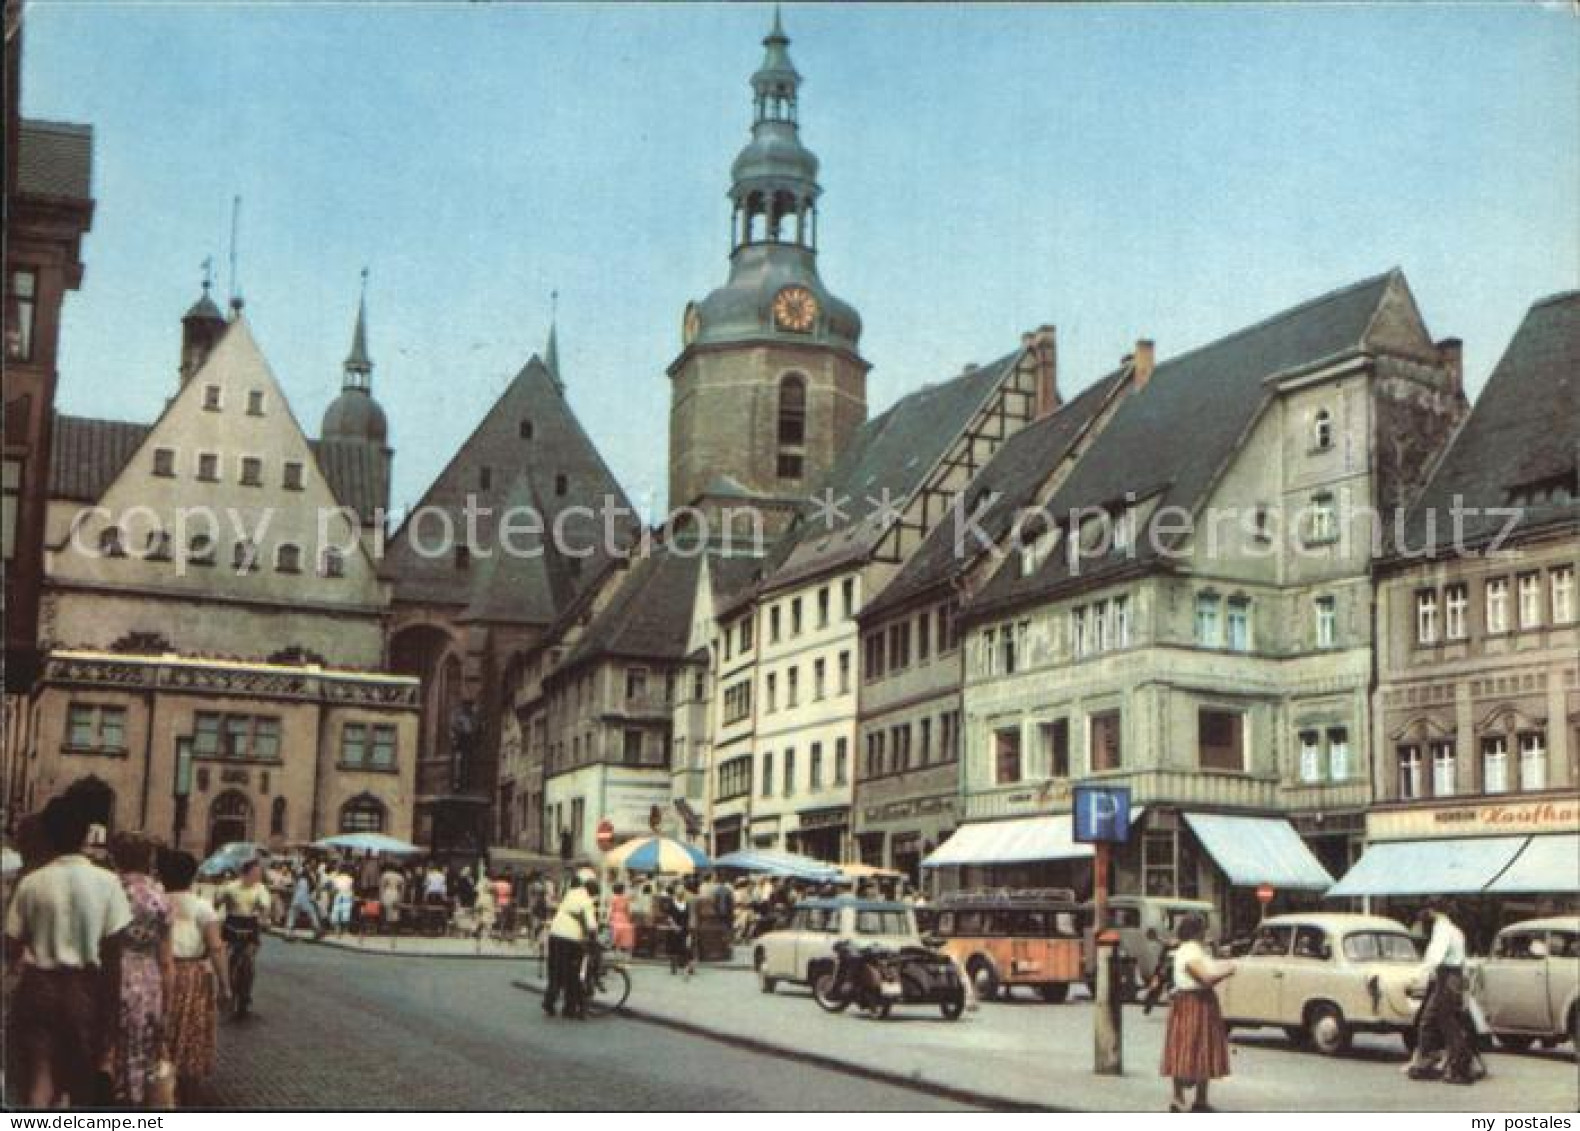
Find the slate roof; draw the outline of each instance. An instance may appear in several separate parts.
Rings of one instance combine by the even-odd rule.
[[[17,191],[23,194],[88,201],[92,199],[92,163],[93,131],[92,126],[35,119],[23,119],[20,124],[17,149]]]
[[[913,392],[861,427],[822,483],[809,496],[814,499],[830,496],[841,505],[843,516],[828,518],[808,504],[766,563],[762,588],[765,592],[838,568],[869,553],[887,530],[881,505],[886,493],[892,507],[901,508],[1013,368],[1023,352],[1018,350],[991,363]]]
[[[49,497],[85,502],[97,502],[140,447],[153,427],[149,424],[57,414],[54,420],[49,473]]]
[[[999,541],[1010,529],[1020,509],[1033,504],[1039,490],[1101,410],[1129,380],[1133,371],[1128,365],[1105,376],[1046,417],[1029,424],[1008,439],[968,486],[961,501],[963,515],[976,515],[976,499],[989,500],[974,524],[987,537]],[[964,558],[955,549],[961,533],[955,518],[942,519],[889,583],[861,611],[862,619],[879,616],[908,600],[949,581],[982,551],[978,536],[967,532]]]
[[[1179,506],[1192,512],[1206,501],[1208,493],[1265,402],[1268,379],[1361,350],[1385,302],[1409,300],[1403,273],[1394,270],[1328,293],[1181,356],[1158,363],[1145,388],[1129,396],[1047,505],[1047,512],[1058,520],[1079,508],[1110,507],[1124,502],[1130,493],[1139,501],[1155,497],[1157,510]],[[1063,588],[1144,568],[1159,559],[1162,540],[1138,531],[1133,555],[1116,554],[1105,560],[1082,559],[1079,578],[1071,577],[1064,552],[1051,553],[1038,571],[1023,577],[1016,556],[1008,559],[967,606],[972,616],[1051,594]]]
[[[633,563],[616,592],[588,626],[565,660],[560,671],[605,656],[679,661],[686,657],[699,569],[705,556],[699,553],[680,553],[661,543],[649,555]]]
[[[1580,290],[1541,299],[1528,310],[1481,394],[1408,515],[1404,545],[1407,553],[1429,549],[1427,515],[1435,510],[1437,540],[1451,539],[1456,495],[1462,508],[1479,512],[1516,505],[1515,490],[1567,479],[1569,500],[1525,505],[1516,530],[1580,520],[1580,498],[1575,495],[1580,449]],[[1507,524],[1505,514],[1466,514],[1463,539],[1470,546],[1495,534]]]
[[[502,583],[493,585],[481,551],[497,545],[499,517],[511,508],[511,496],[522,497],[522,476],[545,529],[552,529],[557,515],[571,507],[589,508],[591,514],[572,512],[563,528],[568,546],[596,548],[594,557],[582,560],[573,591],[602,572],[605,499],[629,512],[616,526],[623,533],[636,533],[637,523],[625,494],[581,426],[547,366],[535,355],[512,381],[428,489],[413,514],[429,508],[447,513],[457,537],[466,531],[465,510],[469,496],[482,513],[477,523],[480,544],[469,567],[457,567],[453,552],[424,556],[411,545],[411,517],[391,539],[384,572],[394,581],[396,600],[453,605],[521,623],[553,623],[562,599],[553,572],[542,574],[537,588],[516,591]],[[431,542],[440,537],[438,520],[428,519],[419,536]],[[555,492],[556,476],[567,476],[566,494]],[[531,438],[522,438],[521,422],[531,421]],[[490,469],[490,485],[482,486],[482,469]]]
[[[80,502],[97,502],[136,453],[154,426],[143,423],[59,414],[55,417],[50,462],[49,497]],[[387,486],[375,453],[363,446],[309,441],[332,493],[341,504],[352,509],[367,523],[387,497]]]
[[[550,538],[534,527],[515,528],[509,539],[509,547],[495,546],[488,557],[474,557],[472,568],[477,573],[471,599],[460,621],[546,625],[554,621],[559,611],[565,608],[578,590],[582,569],[580,560],[557,553]],[[520,473],[504,503],[507,510],[545,514],[545,509],[529,475]]]

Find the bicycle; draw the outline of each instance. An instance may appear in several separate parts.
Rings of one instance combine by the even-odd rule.
[[[589,948],[584,968],[584,1005],[588,1017],[601,1017],[620,1010],[629,998],[631,987],[630,977],[624,960],[606,960],[605,948],[594,942]]]
[[[239,1019],[246,1016],[250,1009],[256,970],[255,958],[261,941],[261,933],[254,917],[230,916],[223,922],[222,931],[229,953],[228,957],[233,1010],[233,1016]]]

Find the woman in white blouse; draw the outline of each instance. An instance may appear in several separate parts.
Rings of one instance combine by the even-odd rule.
[[[1234,973],[1233,964],[1215,962],[1202,944],[1204,925],[1199,916],[1187,916],[1178,927],[1179,945],[1172,958],[1175,990],[1166,1032],[1161,1073],[1172,1079],[1173,1093],[1169,1111],[1187,1111],[1186,1089],[1195,1086],[1195,1099],[1188,1111],[1212,1111],[1208,1103],[1208,1081],[1230,1075],[1226,1027],[1213,986]]]
[[[171,939],[175,962],[171,996],[165,1019],[166,1057],[171,1061],[177,1076],[177,1100],[186,1106],[197,1101],[196,1088],[214,1070],[217,1012],[230,996],[228,963],[218,915],[211,903],[190,891],[199,864],[191,853],[166,851],[159,854],[158,869],[171,909]]]

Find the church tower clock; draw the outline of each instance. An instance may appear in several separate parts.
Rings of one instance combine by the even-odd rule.
[[[669,472],[669,508],[755,504],[784,516],[814,488],[866,419],[866,362],[857,350],[862,324],[855,309],[829,292],[817,273],[818,160],[800,141],[798,115],[799,76],[791,62],[777,10],[762,65],[752,77],[754,116],[750,140],[733,163],[730,272],[727,282],[700,301],[687,304],[682,321],[682,351],[667,370],[672,384]]]

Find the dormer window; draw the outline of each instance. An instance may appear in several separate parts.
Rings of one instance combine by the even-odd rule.
[[[203,389],[202,407],[207,411],[220,411],[222,406],[221,386],[214,384],[206,384]]]
[[[1333,447],[1333,420],[1331,412],[1325,408],[1317,410],[1312,420],[1311,440],[1313,451],[1325,451]]]

